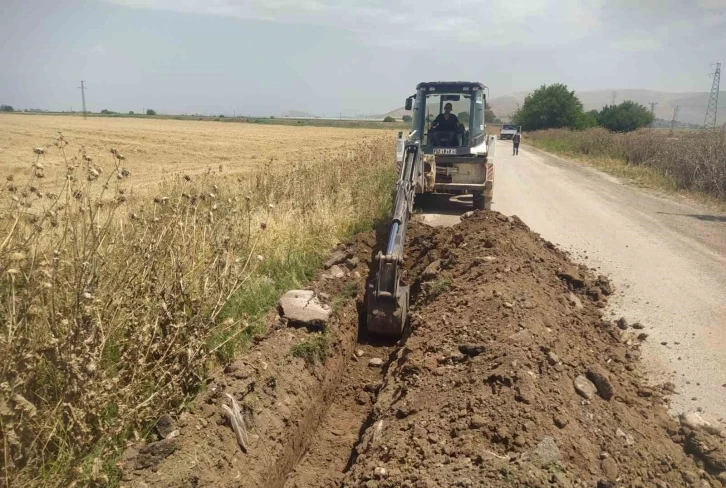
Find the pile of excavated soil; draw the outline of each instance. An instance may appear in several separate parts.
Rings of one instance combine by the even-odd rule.
[[[417,302],[413,304],[412,331],[402,347],[392,356],[371,418],[354,455],[343,486],[390,487],[497,486],[654,486],[661,487],[726,485],[726,453],[722,438],[681,426],[667,415],[666,396],[672,385],[649,389],[638,373],[639,342],[648,338],[621,321],[620,326],[601,320],[601,310],[611,290],[608,280],[570,262],[565,254],[529,230],[519,219],[490,212],[475,214],[453,228],[413,227],[407,247],[407,266]]]
[[[309,289],[334,311],[325,329],[327,352],[323,361],[294,355],[301,344],[320,344],[321,333],[315,324],[302,326],[270,313],[267,333],[236,361],[211,376],[206,389],[189,409],[164,416],[157,427],[159,438],[129,447],[122,457],[123,487],[158,487],[445,487],[454,486],[713,487],[726,486],[726,449],[722,438],[699,427],[684,427],[667,415],[667,397],[673,386],[649,387],[639,372],[639,346],[647,337],[636,324],[613,324],[601,318],[611,288],[607,279],[571,262],[567,255],[529,230],[519,219],[492,212],[476,212],[452,228],[433,228],[417,223],[410,225],[403,281],[412,285],[411,328],[398,344],[375,343],[359,333],[359,315],[365,312],[363,296],[370,261],[387,238],[386,229],[363,234],[337,250],[334,267],[323,271]],[[245,450],[240,446],[222,406],[230,404],[228,393],[238,401],[249,436]]]

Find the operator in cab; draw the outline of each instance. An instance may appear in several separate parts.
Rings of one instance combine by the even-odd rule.
[[[456,131],[460,124],[458,119],[455,115],[451,113],[452,109],[452,103],[446,103],[444,107],[444,113],[438,115],[434,120],[431,125],[431,131]]]
[[[453,107],[451,103],[446,103],[444,107],[444,113],[440,114],[435,118],[430,127],[430,131],[433,136],[433,143],[438,146],[444,143],[449,143],[445,145],[453,145],[456,135],[462,130],[463,126],[455,115],[451,113]]]

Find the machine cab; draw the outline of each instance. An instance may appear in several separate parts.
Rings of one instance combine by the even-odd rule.
[[[486,103],[485,86],[477,82],[425,82],[418,84],[416,94],[406,100],[406,110],[413,109],[412,120],[412,130],[408,137],[411,142],[417,141],[425,154],[469,155],[477,152],[478,148],[485,146],[485,111]]]

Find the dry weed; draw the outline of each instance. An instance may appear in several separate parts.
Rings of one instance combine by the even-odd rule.
[[[641,130],[629,133],[614,133],[600,127],[583,131],[575,131],[564,129],[555,129],[530,133],[526,139],[534,144],[545,149],[563,153],[618,160],[634,166],[650,168],[671,181],[676,189],[690,190],[707,194],[718,199],[726,199],[726,131],[689,131],[679,132],[672,135],[665,131]]]
[[[67,168],[63,185],[45,189],[44,150],[37,150],[27,183],[18,186],[10,176],[0,191],[3,210],[0,222],[0,312],[5,322],[0,334],[0,423],[3,447],[0,485],[101,486],[114,483],[112,460],[127,438],[146,436],[148,426],[162,413],[181,408],[197,392],[212,361],[228,361],[259,328],[257,320],[285,288],[308,279],[328,249],[353,228],[369,224],[388,209],[392,178],[390,142],[388,138],[372,140],[344,153],[323,154],[287,167],[268,165],[249,178],[230,177],[214,170],[202,175],[180,177],[161,186],[156,198],[131,202],[127,197],[131,174],[124,166],[126,157],[112,149],[105,164],[90,159],[81,147],[71,158],[66,140],[61,135],[56,142]]]

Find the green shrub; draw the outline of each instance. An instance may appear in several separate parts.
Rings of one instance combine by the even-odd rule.
[[[617,105],[610,105],[603,108],[598,114],[597,119],[600,125],[614,132],[629,132],[641,128],[646,127],[652,123],[653,119],[653,115],[649,112],[645,106],[632,101],[627,100]]]
[[[528,131],[565,127],[576,128],[583,122],[583,105],[573,91],[569,91],[566,85],[559,84],[543,85],[532,93],[526,96],[523,106],[516,111],[513,117],[513,124],[521,126],[523,130]]]

